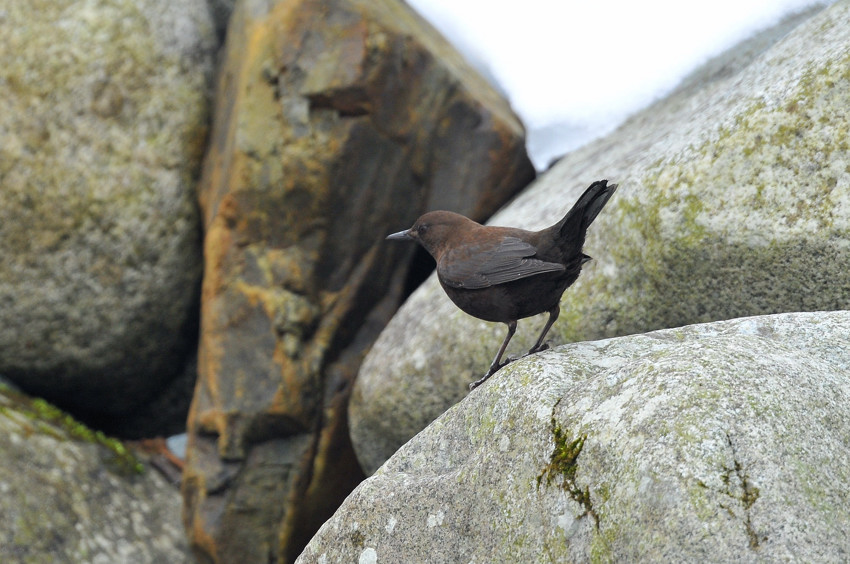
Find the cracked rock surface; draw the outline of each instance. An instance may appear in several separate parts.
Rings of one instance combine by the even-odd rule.
[[[850,311],[750,317],[558,347],[511,364],[417,435],[358,487],[309,544],[297,562],[418,561],[426,553],[433,562],[662,562],[708,562],[839,561],[847,558],[850,541],[850,504],[846,503],[850,482],[850,352],[847,339]]]

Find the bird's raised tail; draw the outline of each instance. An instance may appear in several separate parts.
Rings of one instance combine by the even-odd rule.
[[[592,183],[586,190],[562,220],[557,223],[554,227],[559,233],[561,239],[565,241],[583,241],[588,228],[617,189],[617,184],[608,185],[606,180],[601,180]]]

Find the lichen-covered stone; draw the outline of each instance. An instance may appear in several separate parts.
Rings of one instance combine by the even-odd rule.
[[[589,230],[585,251],[595,259],[562,298],[560,318],[549,334],[553,343],[602,338],[694,323],[763,313],[840,309],[848,304],[850,285],[850,156],[847,139],[850,96],[850,3],[843,0],[804,20],[788,22],[713,62],[665,99],[633,117],[614,133],[568,155],[491,220],[492,224],[540,228],[555,222],[592,180],[607,178],[621,187]],[[464,385],[485,372],[505,331],[504,325],[482,323],[457,311],[431,279],[411,297],[388,326],[364,362],[353,393],[350,417],[354,444],[365,470],[373,471],[402,444],[466,392]],[[544,319],[521,321],[509,353],[515,355],[529,349]]]
[[[297,562],[417,562],[424,557],[433,562],[716,562],[842,561],[850,548],[850,506],[847,502],[850,484],[850,346],[850,311],[778,314],[697,325],[599,341],[565,345],[511,364],[409,441],[353,493],[310,542]]]
[[[0,513],[3,525],[0,529],[0,562],[19,563],[77,562],[188,563],[192,561],[180,518],[180,492],[160,475],[137,460],[122,443],[91,430],[43,400],[30,398],[0,383]]]
[[[21,386],[78,411],[115,417],[148,401],[166,383],[180,374],[193,346],[185,329],[192,326],[201,272],[199,219],[194,189],[207,134],[208,103],[216,42],[204,0],[114,0],[77,2],[68,0],[9,0],[0,11],[3,40],[0,44],[0,242],[0,372]]]
[[[199,188],[206,230],[199,377],[189,421],[189,441],[184,487],[187,526],[196,552],[210,562],[291,562],[319,526],[363,477],[352,450],[347,427],[347,404],[353,379],[363,356],[400,301],[414,247],[385,243],[384,236],[412,223],[419,214],[433,207],[456,209],[480,219],[494,211],[535,176],[524,147],[524,130],[507,103],[419,16],[399,0],[266,1],[248,0],[238,3],[231,18],[218,89],[213,132]]]

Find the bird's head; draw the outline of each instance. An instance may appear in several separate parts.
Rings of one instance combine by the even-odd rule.
[[[473,221],[457,213],[446,211],[433,211],[420,216],[411,228],[390,235],[385,239],[392,240],[413,240],[419,242],[436,259],[442,251],[450,242],[453,238],[458,236],[462,230],[479,225]]]

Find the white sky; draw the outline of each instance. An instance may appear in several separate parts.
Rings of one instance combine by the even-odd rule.
[[[523,0],[508,3],[491,0],[407,0],[477,66],[486,68],[507,96],[529,131],[529,147],[537,168],[544,168],[549,159],[612,129],[624,119],[674,87],[687,74],[709,58],[791,13],[820,2],[816,0],[714,0],[710,2],[693,2],[686,0]]]

